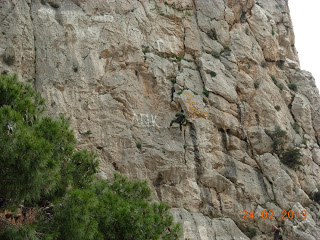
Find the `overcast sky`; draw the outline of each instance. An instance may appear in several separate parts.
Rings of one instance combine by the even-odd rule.
[[[301,69],[306,70],[312,73],[316,81],[318,89],[320,88],[320,41],[319,37],[320,33],[319,28],[320,0],[289,0],[289,6],[295,34],[295,45],[297,49],[300,61]]]

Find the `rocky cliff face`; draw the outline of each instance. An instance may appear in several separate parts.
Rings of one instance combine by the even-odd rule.
[[[284,239],[320,239],[320,206],[309,197],[320,188],[320,111],[320,97],[311,74],[300,69],[294,42],[294,35],[287,0],[129,0],[58,0],[49,2],[44,0],[1,0],[0,5],[0,70],[18,74],[21,80],[31,82],[46,99],[50,114],[54,116],[63,113],[69,117],[81,147],[91,148],[98,152],[101,160],[102,177],[110,177],[115,170],[132,178],[147,179],[153,189],[154,198],[165,202],[172,206],[174,215],[184,228],[184,239],[218,240],[237,239],[249,239],[244,233],[257,231],[254,239],[273,239],[271,224],[283,223]],[[273,130],[277,125],[287,132],[285,146],[300,148],[302,165],[293,169],[282,163],[272,148],[272,141],[265,130]],[[178,123],[169,128],[170,122],[181,109],[185,112],[189,123],[180,130]],[[282,211],[294,210],[295,216],[291,219],[282,219]],[[274,219],[260,218],[263,210],[274,212]],[[307,219],[301,219],[302,210],[306,210]],[[247,220],[243,218],[245,209],[248,213]],[[254,214],[254,219],[248,216],[252,210]],[[292,90],[295,83],[298,90]],[[296,211],[301,215],[297,220]]]

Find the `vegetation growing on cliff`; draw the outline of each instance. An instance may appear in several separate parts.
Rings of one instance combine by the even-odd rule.
[[[0,223],[0,239],[20,240],[24,239],[69,240],[112,239],[116,240],[131,239],[139,240],[152,239],[178,239],[181,234],[180,225],[174,223],[167,204],[151,202],[151,191],[148,187],[146,182],[138,181],[131,181],[120,175],[115,175],[113,179],[107,180],[97,180],[94,176],[98,166],[95,153],[85,150],[76,151],[76,141],[72,132],[69,128],[69,121],[63,117],[57,120],[42,115],[44,108],[44,100],[29,86],[18,82],[16,76],[0,76],[0,207],[0,213],[10,209],[14,220],[8,218]]]
[[[285,149],[284,150],[285,139],[287,136],[287,132],[283,130],[278,126],[276,126],[274,131],[270,131],[266,130],[266,132],[272,140],[273,141],[272,146],[274,151],[279,157],[282,163],[292,168],[296,167],[297,165],[301,165],[301,163],[299,160],[302,156],[302,155],[299,148],[295,148],[289,147]]]

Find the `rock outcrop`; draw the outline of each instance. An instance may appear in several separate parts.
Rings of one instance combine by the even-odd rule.
[[[116,170],[132,178],[147,179],[153,190],[154,198],[172,205],[175,218],[184,227],[184,239],[218,240],[237,239],[272,239],[271,225],[283,224],[284,239],[320,239],[320,205],[310,199],[311,194],[320,190],[320,95],[311,74],[300,69],[294,42],[294,35],[287,0],[267,0],[116,0],[56,0],[54,5],[45,0],[1,0],[0,5],[0,72],[18,73],[21,80],[30,82],[47,100],[50,115],[57,116],[62,113],[69,117],[81,147],[93,149],[98,152],[101,164],[101,177],[109,178]],[[286,146],[300,148],[302,165],[292,169],[281,162],[272,147],[272,140],[265,131],[273,130],[277,125],[287,132]],[[181,109],[185,112],[189,123],[180,131],[178,124],[168,128],[170,122]],[[299,217],[282,219],[283,210],[300,213]],[[270,214],[265,220],[261,216],[263,210]],[[300,218],[304,210],[307,218]],[[248,216],[253,211],[255,218]],[[272,209],[274,218],[269,217]],[[139,142],[143,147],[137,148]]]

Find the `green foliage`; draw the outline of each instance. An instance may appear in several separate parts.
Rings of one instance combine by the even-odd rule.
[[[142,46],[142,52],[145,54],[150,52],[150,47],[148,46]]]
[[[292,168],[293,168],[298,165],[300,165],[302,164],[299,160],[302,156],[301,152],[300,154],[300,149],[296,148],[288,148],[281,154],[280,158],[281,162]]]
[[[274,131],[270,131],[266,130],[265,132],[270,136],[273,141],[273,142],[272,146],[274,151],[279,157],[282,163],[283,163],[292,168],[302,163],[299,160],[302,155],[301,154],[299,149],[297,148],[288,148],[284,151],[284,146],[285,142],[284,140],[287,135],[287,132],[283,130],[278,126],[276,126]]]
[[[260,84],[261,83],[257,81],[253,83],[255,84],[254,85],[255,89],[258,89]]]
[[[60,4],[59,4],[55,2],[49,1],[51,2],[48,2],[50,6],[56,9],[60,7]]]
[[[15,62],[15,56],[13,55],[8,55],[4,54],[2,57],[4,62],[9,66],[13,65]]]
[[[204,87],[203,92],[203,94],[208,98],[209,97],[209,93]]]
[[[98,231],[99,219],[96,219],[99,202],[94,190],[90,189],[73,189],[64,196],[59,203],[55,205],[54,210],[54,220],[45,224],[47,225],[42,227],[42,231],[46,233],[46,239],[58,240],[79,239],[94,240],[92,239],[103,240],[103,235]]]
[[[84,190],[76,189],[69,192],[54,208],[55,216],[52,222],[43,227],[43,230],[48,233],[49,238],[54,240],[81,239],[89,240],[94,239],[112,239],[116,240],[131,239],[139,240],[152,239],[166,239],[170,240],[178,239],[181,234],[181,228],[179,224],[174,224],[168,206],[162,203],[151,203],[151,191],[145,181],[130,181],[121,175],[115,174],[114,178],[108,181],[96,181],[88,188]]]
[[[273,75],[272,74],[271,78],[275,85],[279,84],[278,83],[278,82],[275,76]]]
[[[96,154],[86,150],[76,151],[76,142],[72,132],[69,128],[69,121],[62,117],[57,120],[41,116],[44,102],[36,92],[29,87],[17,81],[16,76],[0,76],[0,196],[6,200],[2,208],[7,209],[21,204],[39,210],[36,220],[31,224],[24,224],[18,227],[9,225],[0,229],[0,239],[17,240],[23,239],[36,240],[42,239],[47,240],[99,240],[107,239],[120,240],[125,239],[146,240],[144,239],[155,240],[159,239],[176,240],[181,236],[181,226],[173,223],[169,206],[151,201],[151,191],[148,187],[146,182],[136,181],[131,181],[120,175],[115,175],[113,179],[107,181],[97,180],[94,176],[97,170]],[[31,118],[34,120],[33,124],[28,123]],[[12,126],[11,130],[7,127]]]
[[[137,142],[136,145],[137,148],[140,149],[141,149],[142,145],[141,142]]]
[[[75,153],[71,156],[70,161],[67,162],[65,168],[64,168],[62,173],[64,186],[66,187],[71,184],[75,187],[81,188],[85,188],[87,186],[92,182],[94,178],[93,177],[94,175],[97,171],[98,166],[98,162],[96,161],[95,160],[97,156],[94,152],[88,151],[85,149],[79,151]]]
[[[210,73],[211,77],[215,77],[217,75],[216,72],[212,71]]]
[[[178,60],[176,61],[181,62],[184,58],[180,56],[179,56],[175,58]]]
[[[292,125],[293,128],[297,134],[299,134],[299,130],[300,128],[297,122],[294,122]]]
[[[250,239],[256,236],[257,232],[256,228],[254,228],[248,227],[244,233],[246,234],[246,237],[247,235]]]
[[[17,226],[8,225],[5,229],[1,229],[1,226],[0,229],[0,239],[3,240],[27,240],[39,240],[38,236],[37,238],[37,233],[34,226],[30,225],[15,227]]]
[[[229,46],[224,46],[224,51],[226,52],[230,52],[231,50]]]
[[[35,131],[22,120],[22,116],[13,110],[9,106],[5,106],[0,109],[0,126],[3,126],[0,131],[0,143],[1,141],[0,150],[1,154],[0,159],[0,169],[1,174],[0,183],[0,194],[14,203],[18,204],[24,201],[28,202],[40,200],[41,194],[52,192],[59,181],[59,167],[53,156],[53,144],[40,137],[37,136],[37,132]],[[16,124],[13,128],[13,134],[9,134],[5,126],[7,121]]]
[[[170,80],[174,85],[176,83],[176,79],[175,78],[171,78]]]
[[[87,135],[87,136],[92,134],[91,130],[89,130],[84,133],[83,134],[83,135]]]
[[[218,59],[220,59],[220,53],[219,53],[215,51],[211,53],[212,56]]]
[[[274,37],[275,33],[274,29],[272,29],[272,30],[272,34]]]
[[[184,89],[181,90],[176,94],[181,95],[183,93]]]
[[[289,83],[288,85],[289,89],[293,90],[295,93],[297,90],[297,85],[294,83]]]
[[[277,83],[276,86],[281,90],[283,90],[284,87],[282,83]]]
[[[287,132],[283,130],[278,126],[276,126],[274,131],[265,130],[267,131],[265,131],[267,135],[269,135],[273,142],[272,146],[275,153],[278,154],[283,151],[283,146],[285,142],[284,139],[287,135]]]
[[[35,200],[39,200],[42,195],[52,192],[59,181],[58,175],[59,169],[58,162],[55,161],[55,157],[56,147],[54,143],[44,138],[38,130],[39,126],[43,125],[44,119],[33,122],[34,126],[30,126],[30,121],[34,121],[34,117],[42,113],[43,109],[44,100],[29,86],[18,82],[16,76],[0,76],[0,153],[0,175],[4,177],[0,177],[0,194],[9,200],[14,206],[25,201],[29,202]],[[12,133],[8,131],[10,125]],[[45,130],[51,134],[50,129]]]
[[[310,198],[314,201],[318,202],[319,204],[320,202],[320,191],[316,191],[318,192],[314,192],[311,196]]]
[[[7,70],[3,70],[1,74],[4,75],[6,75],[10,72]]]
[[[36,203],[44,199],[50,200],[53,196],[57,197],[65,193],[67,186],[84,186],[92,174],[96,172],[97,165],[95,162],[93,153],[85,151],[75,151],[76,143],[72,130],[69,130],[69,121],[62,116],[58,120],[54,120],[49,117],[41,117],[44,107],[44,100],[30,86],[18,82],[16,76],[0,76],[0,149],[1,153],[0,158],[0,172],[2,177],[0,179],[0,195],[8,200],[8,206],[17,206],[21,204],[25,204]],[[82,173],[78,170],[83,168]],[[8,126],[11,126],[11,133]]]
[[[214,40],[216,40],[217,39],[216,34],[213,30],[209,30],[207,33],[208,37]]]
[[[99,215],[100,221],[100,228],[104,235],[105,239],[117,239],[115,240],[130,239],[142,240],[149,239],[179,239],[181,229],[178,224],[173,224],[173,219],[169,212],[169,207],[162,203],[150,203],[151,197],[151,191],[148,187],[146,182],[136,181],[129,181],[124,177],[119,175],[115,175],[113,180],[108,182],[108,188],[111,190],[102,191],[100,197]]]
[[[284,65],[285,61],[283,60],[278,60],[276,63],[277,67],[278,67],[283,70]]]
[[[43,112],[44,108],[44,99],[42,99],[40,95],[33,90],[30,85],[26,85],[18,82],[16,74],[13,76],[0,76],[0,108],[6,105],[10,106],[15,111],[23,115],[28,111],[28,116],[36,115]]]

